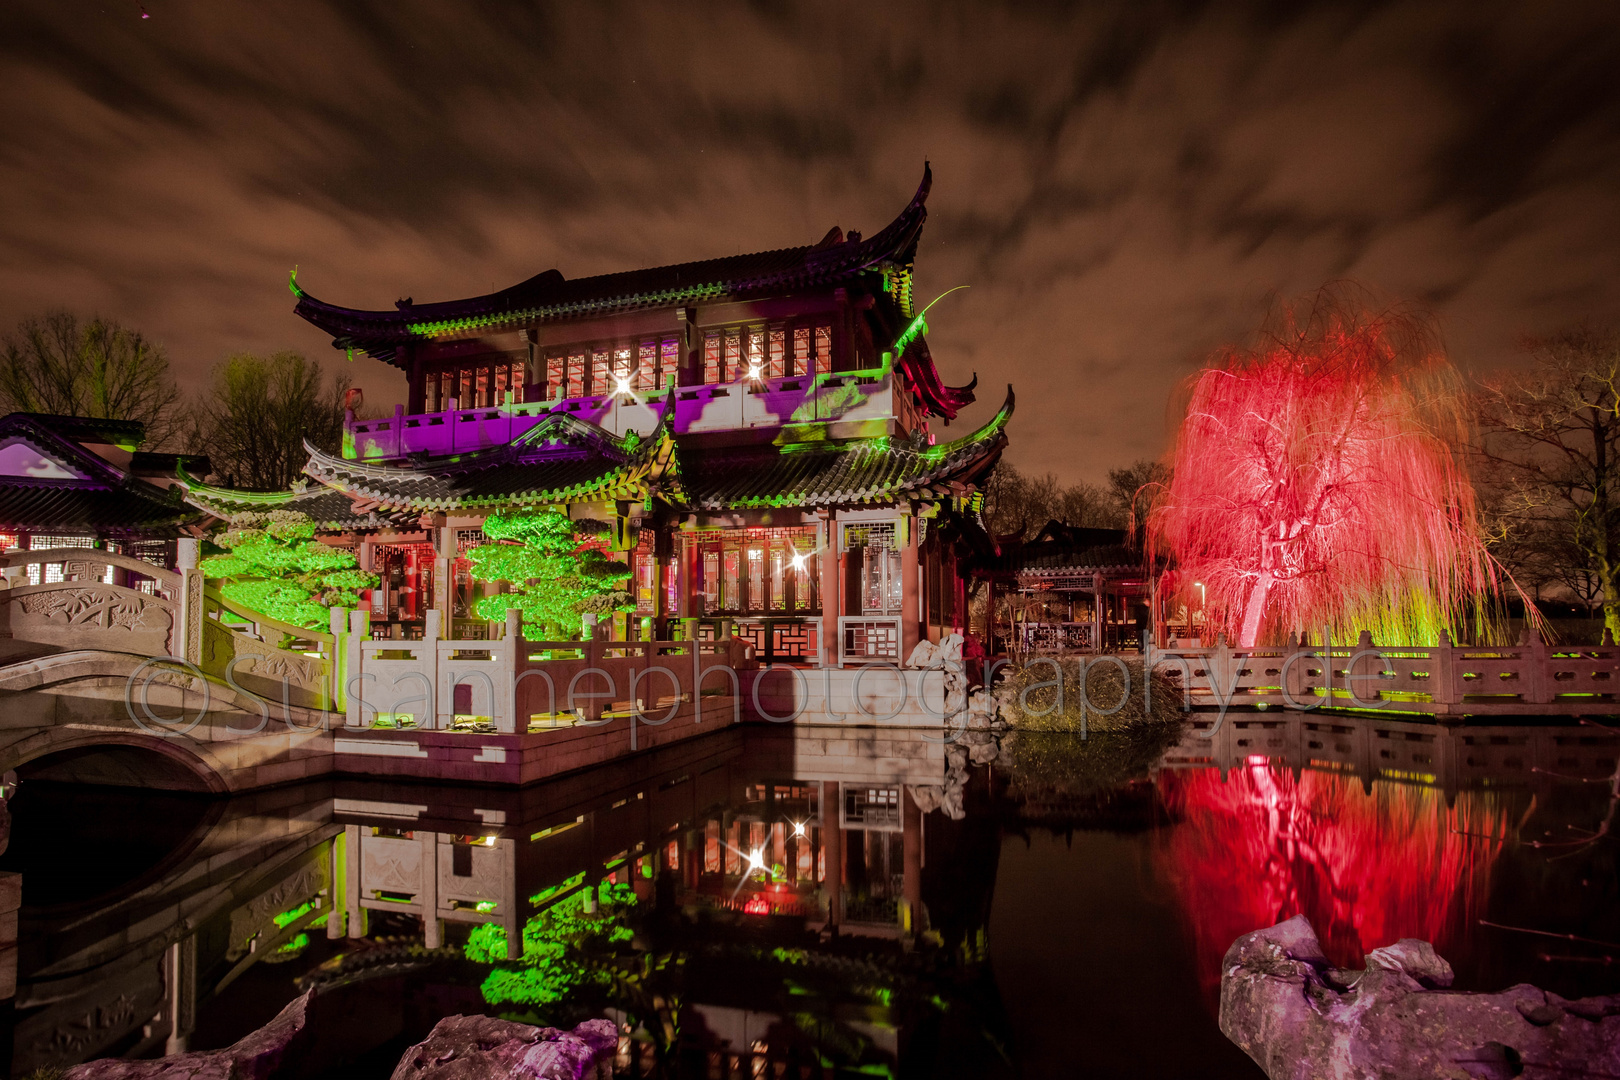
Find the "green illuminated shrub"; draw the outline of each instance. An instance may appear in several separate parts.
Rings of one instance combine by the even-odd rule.
[[[611,560],[598,548],[576,536],[573,522],[562,512],[549,510],[492,514],[482,526],[486,537],[497,542],[476,547],[467,552],[476,580],[487,582],[504,581],[513,587],[510,593],[480,599],[475,606],[479,616],[492,621],[502,621],[508,608],[521,610],[525,636],[533,640],[571,640],[581,635],[581,614],[603,614],[631,608],[631,595],[623,586],[630,570],[625,563]]]
[[[277,509],[268,513],[245,513],[233,517],[229,528],[215,536],[212,541],[226,552],[201,560],[200,568],[208,578],[220,580],[220,592],[229,601],[282,622],[313,629],[325,629],[331,607],[358,607],[357,590],[376,586],[377,576],[360,571],[353,553],[315,541],[315,525],[305,514]]]

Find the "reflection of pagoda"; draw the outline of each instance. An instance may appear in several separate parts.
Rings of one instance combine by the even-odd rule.
[[[274,506],[307,511],[385,582],[369,596],[374,626],[390,637],[420,635],[422,607],[400,602],[412,587],[432,598],[452,636],[481,637],[488,628],[470,617],[479,590],[460,555],[482,539],[480,524],[493,511],[554,506],[597,528],[611,524],[615,547],[630,554],[638,617],[618,620],[614,637],[738,635],[752,639],[763,658],[839,663],[846,659],[901,659],[920,638],[937,639],[967,619],[953,538],[976,528],[976,485],[1005,446],[1013,395],[981,429],[952,441],[940,430],[974,399],[973,386],[946,387],[935,368],[912,297],[912,271],[931,181],[927,170],[915,196],[895,220],[868,239],[835,227],[814,245],[571,280],[553,269],[500,292],[468,299],[367,312],[322,302],[292,282],[299,315],[330,333],[336,347],[393,365],[408,379],[408,404],[376,420],[348,417],[342,456],[314,452],[305,471],[319,483],[302,492],[255,496],[195,485],[192,501],[219,515]]]

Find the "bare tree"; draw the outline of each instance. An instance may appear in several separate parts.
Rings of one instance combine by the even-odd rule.
[[[1478,395],[1481,442],[1479,453],[1481,483],[1493,488],[1491,500],[1497,543],[1508,548],[1510,564],[1542,560],[1547,576],[1590,604],[1601,594],[1605,626],[1620,640],[1620,460],[1620,333],[1581,327],[1525,343],[1531,366],[1490,380]]]
[[[1061,486],[1052,472],[1037,476],[1025,475],[1010,465],[999,462],[985,486],[985,522],[990,533],[999,537],[1014,536],[1027,541],[1051,520],[1078,527],[1118,528],[1124,525],[1108,493],[1096,485],[1083,482],[1068,486]]]
[[[319,365],[294,352],[278,352],[266,358],[246,353],[233,355],[214,367],[212,387],[200,404],[195,443],[209,455],[216,472],[224,476],[229,484],[249,490],[283,490],[297,479],[308,460],[304,439],[324,450],[335,451],[342,442],[346,377],[323,378]]]
[[[1137,528],[1145,519],[1160,491],[1170,479],[1170,468],[1162,462],[1150,459],[1140,459],[1127,466],[1109,470],[1107,495],[1112,504],[1113,513],[1122,521],[1122,527]]]
[[[146,426],[145,446],[163,447],[178,430],[180,394],[163,350],[138,332],[98,317],[82,323],[75,314],[60,311],[24,320],[4,345],[4,364],[0,366],[0,407],[6,410],[138,421]]]

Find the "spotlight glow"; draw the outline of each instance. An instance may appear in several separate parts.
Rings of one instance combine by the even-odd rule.
[[[793,825],[793,835],[797,837],[806,836],[806,828],[805,823],[799,822],[795,822]]]
[[[627,395],[633,392],[631,380],[629,376],[615,376],[617,386],[616,393],[622,395]]]

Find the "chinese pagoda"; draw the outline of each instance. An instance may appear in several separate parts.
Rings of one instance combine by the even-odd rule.
[[[419,637],[427,608],[438,608],[444,635],[477,639],[494,630],[474,613],[475,600],[504,586],[475,580],[465,552],[484,541],[480,526],[491,512],[556,507],[611,542],[632,567],[636,614],[615,619],[614,638],[726,636],[750,638],[761,660],[825,664],[904,659],[916,643],[966,628],[966,598],[957,547],[979,527],[977,485],[1005,447],[1013,393],[985,426],[953,441],[940,432],[974,397],[974,385],[947,387],[936,370],[912,296],[912,273],[932,175],[926,170],[914,198],[888,226],[868,238],[835,227],[813,245],[570,280],[554,269],[487,296],[428,304],[402,299],[392,311],[357,310],[320,301],[291,280],[297,314],[332,335],[334,347],[397,367],[408,377],[408,403],[379,419],[348,414],[340,456],[312,449],[302,490],[252,495],[193,483],[190,501],[217,516],[278,507],[310,514],[329,543],[350,546],[383,583],[368,595],[374,636]]]

